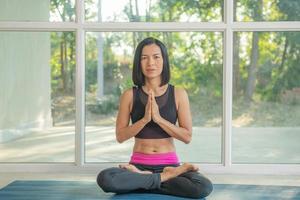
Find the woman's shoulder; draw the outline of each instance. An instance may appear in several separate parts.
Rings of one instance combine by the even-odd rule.
[[[185,89],[183,87],[179,86],[173,86],[174,88],[175,95],[182,96],[183,95],[187,95],[187,93]]]
[[[129,88],[127,89],[122,93],[121,97],[124,98],[128,98],[132,97],[133,93],[133,88]]]
[[[133,87],[126,89],[124,91],[121,96],[121,100],[129,102],[132,102],[133,101],[134,91],[135,90],[139,89],[138,88],[137,86],[133,86]]]
[[[183,87],[177,86],[173,86],[174,88],[174,93],[176,105],[177,111],[179,107],[180,104],[181,106],[182,102],[184,104],[188,102],[189,100],[188,101],[188,96],[186,91]]]
[[[189,101],[188,99],[188,95],[186,91],[183,87],[177,86],[175,87],[174,88],[174,93],[176,104],[178,105],[182,103],[187,103],[185,102]]]

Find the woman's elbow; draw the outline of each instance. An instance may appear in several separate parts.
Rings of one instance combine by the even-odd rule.
[[[120,135],[117,130],[116,135],[116,141],[119,143],[123,143],[124,141],[124,140]]]
[[[192,132],[189,132],[186,137],[184,141],[185,144],[189,144],[191,142],[192,138]]]
[[[184,142],[185,144],[189,144],[191,142],[191,138],[188,138],[184,140]]]
[[[122,138],[116,137],[116,141],[119,143],[123,143],[124,140],[120,139]]]

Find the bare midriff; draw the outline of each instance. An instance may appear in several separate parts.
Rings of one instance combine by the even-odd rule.
[[[135,142],[133,150],[133,152],[137,152],[147,154],[153,154],[162,153],[175,152],[175,148],[174,144],[173,139],[171,136],[170,138],[156,139],[143,139],[135,138]]]

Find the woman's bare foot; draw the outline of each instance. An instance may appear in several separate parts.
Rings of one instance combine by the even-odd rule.
[[[179,175],[189,171],[198,171],[199,169],[198,167],[192,164],[188,163],[185,163],[180,166],[176,167],[165,167],[162,173],[161,174],[161,182],[164,182],[172,178],[179,176]]]
[[[152,174],[152,172],[150,171],[144,171],[140,170],[133,165],[129,164],[125,164],[121,165],[121,163],[119,166],[120,168],[129,170],[129,171],[138,173],[143,174]]]

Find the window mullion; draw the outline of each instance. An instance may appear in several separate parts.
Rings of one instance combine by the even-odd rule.
[[[75,138],[75,162],[77,166],[84,166],[85,156],[84,150],[85,144],[84,137],[85,129],[85,97],[84,99],[85,93],[85,57],[84,59],[85,51],[85,32],[82,26],[84,22],[84,1],[78,0],[76,2],[76,16],[77,14],[76,23],[77,27],[76,32],[76,115]]]
[[[233,0],[225,0],[225,18],[226,30],[224,36],[224,50],[223,54],[224,58],[223,67],[223,121],[222,144],[222,162],[225,166],[225,168],[230,168],[232,161],[231,157],[232,153],[231,142],[232,144],[232,128],[231,124],[232,118],[232,82],[233,50],[233,33],[232,29],[233,19]]]

